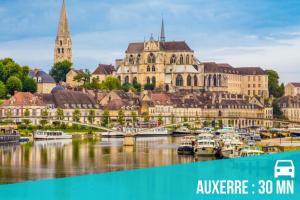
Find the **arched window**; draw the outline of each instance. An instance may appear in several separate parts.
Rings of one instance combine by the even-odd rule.
[[[151,82],[150,77],[147,77],[147,84],[151,84]]]
[[[212,84],[211,77],[211,73],[208,77],[208,87],[211,87],[212,86],[211,82]]]
[[[140,63],[140,59],[141,55],[139,53],[136,60],[137,65],[138,64]]]
[[[129,76],[126,76],[125,79],[125,83],[129,83]]]
[[[176,64],[176,56],[173,54],[170,60],[170,64]]]
[[[134,64],[134,60],[133,55],[130,55],[129,60],[129,64]]]
[[[152,71],[155,72],[156,70],[155,66],[153,64],[152,69]]]
[[[155,87],[156,83],[156,79],[153,75],[152,79],[152,83]]]
[[[181,66],[183,63],[183,57],[184,56],[180,55],[180,62]]]
[[[63,42],[62,44],[62,40],[60,40],[60,46],[62,46]]]
[[[187,64],[191,63],[189,61],[189,55],[187,55],[186,58],[186,64]]]
[[[148,57],[148,63],[154,64],[155,62],[155,55],[152,53],[150,53]]]
[[[197,75],[194,75],[194,86],[198,86],[198,80]]]
[[[217,78],[215,74],[213,77],[213,86],[216,87],[217,85]]]
[[[191,86],[192,82],[192,80],[190,79],[192,79],[190,75],[188,75],[187,80],[187,86]]]
[[[61,49],[62,54],[64,54],[64,48]]]
[[[60,53],[60,48],[57,49],[58,53],[59,55]]]
[[[177,75],[176,80],[176,86],[183,86],[183,79],[182,75],[178,74],[180,75]]]
[[[151,70],[149,64],[147,67],[147,72],[150,72]]]
[[[137,83],[137,77],[134,77],[133,79],[133,83]]]

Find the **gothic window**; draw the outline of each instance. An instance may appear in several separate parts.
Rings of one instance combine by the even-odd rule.
[[[180,75],[177,75],[176,80],[176,86],[183,86],[183,79],[182,75],[178,74]]]
[[[136,60],[137,65],[138,64],[140,63],[140,59],[141,55],[139,53]]]
[[[153,75],[152,79],[152,83],[155,87],[156,83],[156,79]]]
[[[134,62],[133,55],[130,55],[129,60],[129,64],[134,64]]]
[[[150,77],[147,77],[147,84],[150,84],[151,82]]]
[[[189,61],[189,55],[187,55],[186,58],[186,64],[187,64],[191,63]]]
[[[183,63],[183,57],[184,56],[180,55],[180,62],[181,66]]]
[[[60,53],[60,48],[57,49],[58,53],[59,55]]]
[[[194,86],[198,86],[198,79],[196,75],[194,75]]]
[[[60,46],[62,46],[63,42],[62,44],[62,40],[60,40]]]
[[[148,72],[152,71],[150,70],[150,66],[148,64],[147,68],[147,72]]]
[[[213,86],[216,87],[217,85],[217,78],[215,74],[213,77]]]
[[[156,70],[155,66],[153,64],[152,69],[152,71],[155,72]]]
[[[129,83],[129,76],[126,76],[125,79],[125,83]]]
[[[64,48],[61,49],[62,54],[64,54]]]
[[[176,56],[173,54],[170,60],[170,64],[176,64]]]
[[[155,55],[152,53],[150,53],[148,57],[148,63],[154,64],[155,62]]]
[[[188,75],[187,80],[187,86],[191,86],[192,82],[192,80],[190,79],[192,79],[190,75]]]

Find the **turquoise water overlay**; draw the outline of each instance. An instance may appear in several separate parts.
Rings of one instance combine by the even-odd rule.
[[[275,199],[282,200],[286,199],[293,200],[300,200],[300,152],[289,152],[252,157],[210,161],[179,165],[125,171],[65,178],[5,185],[0,185],[0,199],[11,200],[44,200],[61,199],[65,200],[74,199],[81,199],[130,200],[135,199],[144,200],[163,200],[214,199],[218,200],[223,199],[249,200],[253,199],[258,200]],[[270,180],[275,185],[274,168],[276,160],[293,160],[295,168],[295,178],[286,177],[278,179],[294,180],[294,194],[276,194],[276,188],[274,185],[273,194],[259,194],[258,180]],[[209,195],[196,193],[197,190],[198,180],[249,180],[249,194],[238,195],[226,194],[227,195],[215,194]]]

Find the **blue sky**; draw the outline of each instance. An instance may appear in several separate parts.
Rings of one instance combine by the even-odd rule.
[[[149,38],[152,32],[155,37],[159,37],[161,18],[162,14],[165,20],[167,40],[185,40],[195,52],[197,58],[201,61],[207,61],[226,62],[238,67],[249,66],[260,66],[266,69],[274,68],[280,73],[282,81],[300,81],[300,1],[296,0],[204,0],[114,0],[66,0],[73,42],[74,65],[78,68],[88,68],[92,70],[100,63],[114,63],[115,58],[122,58],[129,42],[136,42]],[[53,62],[53,49],[62,0],[0,0],[0,57],[12,57],[21,64],[44,69],[48,72]]]

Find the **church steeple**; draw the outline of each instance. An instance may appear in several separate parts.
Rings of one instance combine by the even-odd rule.
[[[165,31],[164,24],[164,20],[162,17],[161,29],[161,33],[160,40],[161,42],[165,42],[165,38],[166,40],[165,35]]]
[[[71,62],[72,62],[72,43],[69,28],[67,13],[66,7],[65,0],[63,0],[62,4],[60,17],[57,34],[55,45],[55,50],[54,63],[62,62],[63,61],[67,60]]]

